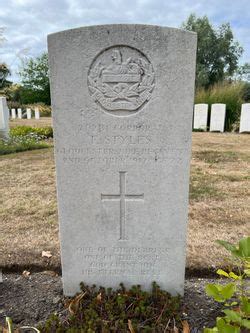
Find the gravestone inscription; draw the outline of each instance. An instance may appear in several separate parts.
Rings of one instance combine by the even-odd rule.
[[[49,35],[48,42],[54,130],[55,134],[55,149],[64,294],[71,295],[78,291],[80,282],[112,287],[117,287],[121,281],[126,285],[139,284],[148,289],[155,280],[165,289],[174,294],[183,292],[186,238],[188,194],[195,68],[196,34],[176,29],[155,26],[135,25],[106,25],[80,28]]]

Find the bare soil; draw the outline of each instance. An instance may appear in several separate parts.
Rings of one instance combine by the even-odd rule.
[[[61,317],[65,317],[68,312],[67,307],[67,298],[63,297],[62,290],[61,277],[51,271],[43,271],[45,272],[35,273],[29,276],[25,276],[18,274],[8,274],[4,276],[3,283],[0,283],[0,325],[4,324],[5,317],[8,316],[12,318],[13,322],[16,326],[36,326],[40,323],[45,321],[53,313],[58,313]],[[202,332],[202,327],[213,327],[216,318],[220,313],[220,306],[205,295],[204,288],[205,284],[213,282],[215,280],[207,279],[186,279],[185,286],[185,292],[182,304],[181,313],[183,320],[187,320],[191,329],[191,333]]]

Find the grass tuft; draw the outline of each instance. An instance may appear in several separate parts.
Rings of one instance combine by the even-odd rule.
[[[221,103],[226,104],[226,112],[225,129],[230,132],[233,128],[233,125],[238,121],[240,117],[241,105],[244,101],[243,94],[244,96],[244,84],[238,82],[236,83],[220,83],[215,85],[209,89],[202,88],[197,90],[195,99],[195,103],[206,103],[210,105],[216,103]]]

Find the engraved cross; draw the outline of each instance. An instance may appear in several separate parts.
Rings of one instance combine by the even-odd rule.
[[[110,201],[108,200],[115,201],[119,201],[120,203],[120,236],[119,240],[126,240],[126,202],[129,201],[144,201],[144,194],[126,194],[126,171],[121,171],[119,172],[120,178],[120,183],[119,185],[120,189],[119,194],[101,194],[101,200],[104,201]]]

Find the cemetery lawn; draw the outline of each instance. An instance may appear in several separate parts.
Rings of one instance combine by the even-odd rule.
[[[52,126],[52,118],[50,117],[40,117],[39,121],[33,118],[31,119],[21,119],[15,118],[17,119],[11,119],[9,123],[11,129],[12,128],[18,126],[24,126],[39,127],[43,127]]]
[[[200,272],[210,270],[214,270],[215,266],[220,266],[223,255],[222,249],[213,242],[217,239],[222,239],[235,242],[249,233],[250,207],[250,135],[207,133],[194,132],[193,139],[191,173],[187,258],[187,266],[190,271]],[[0,192],[0,265],[5,271],[13,270],[60,269],[60,257],[58,235],[58,222],[56,201],[55,170],[53,152],[51,148],[0,156],[0,177],[1,181]],[[42,257],[42,251],[51,251],[46,253]],[[47,122],[45,126],[51,125]]]

